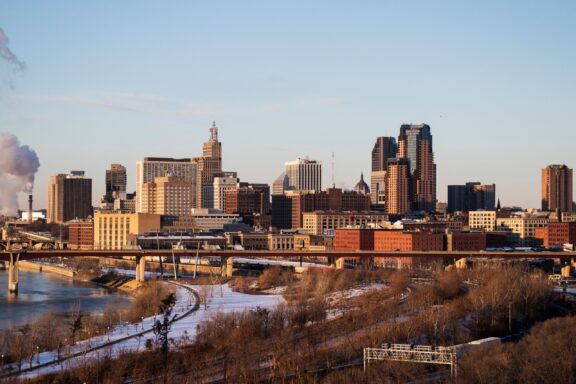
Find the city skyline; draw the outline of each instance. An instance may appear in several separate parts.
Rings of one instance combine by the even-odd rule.
[[[93,205],[103,195],[105,170],[114,162],[127,167],[129,193],[135,189],[135,162],[147,156],[183,158],[200,156],[211,121],[216,119],[225,148],[221,169],[234,169],[242,180],[272,184],[285,160],[308,156],[323,163],[324,188],[331,179],[331,153],[335,154],[335,185],[352,189],[362,171],[367,179],[371,168],[370,152],[377,136],[396,136],[399,125],[426,123],[433,129],[438,201],[446,201],[446,186],[476,180],[497,184],[501,204],[540,208],[540,169],[549,164],[565,164],[573,169],[576,158],[571,148],[574,96],[576,55],[570,48],[576,27],[571,21],[576,5],[568,1],[552,4],[490,3],[479,6],[455,3],[425,4],[367,3],[356,7],[324,2],[313,4],[189,4],[179,1],[171,7],[142,3],[135,19],[133,6],[110,2],[88,5],[3,2],[0,6],[0,26],[10,41],[10,48],[27,69],[0,61],[0,132],[11,132],[37,152],[41,163],[34,190],[35,207],[46,207],[46,186],[51,175],[81,168],[94,180]],[[561,141],[545,140],[551,129]],[[25,210],[27,197],[22,192],[18,201]]]

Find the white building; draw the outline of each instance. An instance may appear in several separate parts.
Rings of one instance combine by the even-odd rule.
[[[237,177],[226,176],[222,177],[215,177],[213,184],[213,208],[217,210],[224,210],[226,202],[226,190],[232,190],[238,188],[239,179]]]
[[[319,192],[322,190],[322,164],[318,161],[298,158],[297,160],[291,161],[285,163],[285,172],[287,179],[287,190],[313,190]]]

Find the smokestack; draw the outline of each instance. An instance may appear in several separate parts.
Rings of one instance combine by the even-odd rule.
[[[30,194],[28,197],[29,208],[28,223],[32,223],[33,209],[33,196]]]

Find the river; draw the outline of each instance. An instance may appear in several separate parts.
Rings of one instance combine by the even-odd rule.
[[[78,304],[83,312],[101,313],[110,305],[127,307],[131,304],[130,297],[125,293],[91,283],[76,281],[69,278],[45,272],[44,273],[23,271],[19,271],[19,291],[17,297],[8,293],[8,271],[0,271],[0,329],[6,329],[28,323],[49,311],[60,313],[67,313]]]

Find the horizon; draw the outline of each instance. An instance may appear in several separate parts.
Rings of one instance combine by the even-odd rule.
[[[135,6],[107,1],[92,4],[29,2],[0,3],[0,23],[17,61],[0,60],[0,132],[12,133],[38,153],[40,162],[33,193],[36,208],[46,207],[48,177],[80,168],[93,180],[93,206],[104,193],[104,172],[114,162],[127,167],[129,192],[135,190],[135,163],[145,157],[199,157],[213,120],[217,122],[223,153],[223,170],[237,172],[241,181],[272,183],[283,170],[284,162],[305,156],[323,163],[323,188],[331,181],[331,155],[335,155],[335,186],[351,189],[363,174],[369,183],[372,146],[378,136],[398,137],[401,124],[422,123],[430,125],[437,173],[437,201],[447,202],[447,186],[474,181],[496,185],[496,195],[504,206],[540,208],[540,170],[550,164],[564,164],[574,169],[576,158],[569,139],[574,138],[575,73],[576,53],[570,49],[576,28],[571,20],[576,4],[568,1],[547,4],[519,2],[473,4],[368,2],[355,6],[332,2],[277,4],[255,1],[239,4],[191,4],[180,0],[169,7],[146,2]],[[27,194],[19,193],[20,209],[27,206]]]

